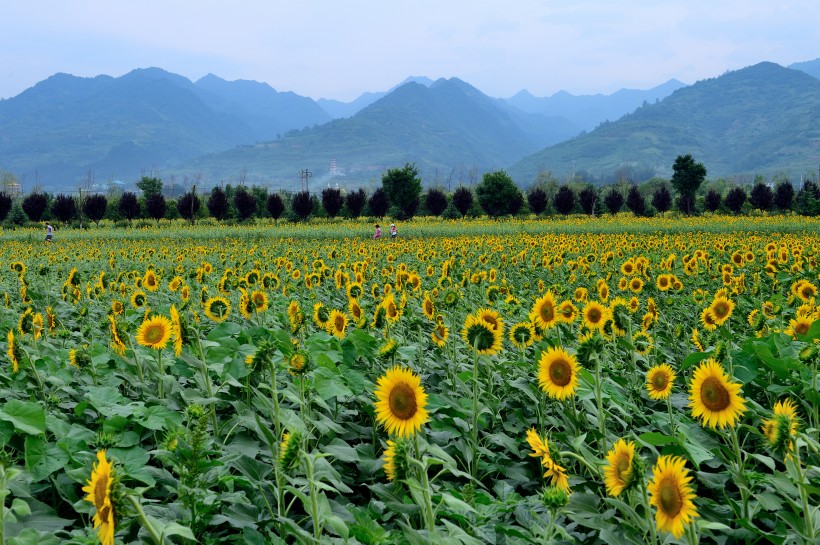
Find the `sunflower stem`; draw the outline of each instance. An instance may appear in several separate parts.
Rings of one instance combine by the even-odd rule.
[[[598,415],[599,432],[600,436],[598,442],[599,452],[601,459],[605,459],[606,453],[606,432],[605,415],[602,400],[602,392],[603,386],[601,381],[600,362],[599,356],[595,355],[595,376],[596,386],[595,391]]]
[[[737,484],[741,497],[742,502],[741,507],[741,517],[747,520],[749,499],[749,492],[746,485],[744,473],[744,462],[738,439],[737,432],[733,425],[729,428],[732,447],[736,455],[735,469]]]
[[[128,495],[126,496],[133,508],[134,508],[142,526],[149,534],[156,545],[163,545],[163,540],[162,535],[158,533],[152,522],[148,518],[143,510],[138,498],[132,495]]]
[[[676,437],[676,428],[672,406],[671,401],[671,394],[667,394],[666,401],[667,406],[670,420],[670,426],[671,436]]]
[[[37,382],[41,397],[44,402],[46,397],[42,381],[36,367],[34,360],[30,357],[27,356],[30,366]]]
[[[472,427],[471,432],[472,436],[471,447],[470,474],[475,479],[477,475],[478,458],[478,387],[479,383],[478,372],[478,354],[476,345],[473,352],[473,402]]]
[[[590,472],[591,476],[596,477],[596,478],[600,477],[600,469],[593,465],[587,460],[582,456],[574,452],[570,451],[560,451],[560,457],[570,457],[582,463]]]
[[[164,399],[164,371],[162,361],[162,350],[156,350],[158,375],[157,377],[158,381],[158,394],[160,399]]]
[[[803,514],[806,524],[806,534],[810,543],[813,542],[816,535],[813,522],[814,518],[814,512],[810,508],[808,501],[808,496],[805,484],[805,476],[802,467],[797,440],[795,439],[792,444],[791,452],[793,456],[792,463],[794,464],[799,481],[798,484],[803,510]]]
[[[199,332],[198,330],[196,335],[198,352],[200,363],[200,369],[202,373],[205,386],[209,398],[213,398],[212,386],[207,366]],[[212,422],[213,432],[215,436],[219,436],[218,424],[216,414],[216,405],[214,401],[210,405],[210,409]],[[248,399],[251,393],[248,390]],[[248,382],[245,387],[249,389]]]
[[[648,493],[648,489],[645,482],[642,482],[640,488],[641,488],[642,498],[646,514],[648,524],[651,543],[654,544],[658,543],[656,532],[655,521],[652,517],[652,513]]]
[[[416,455],[416,460],[421,478],[422,490],[424,505],[422,506],[426,526],[429,534],[433,534],[435,530],[435,514],[432,505],[432,496],[430,488],[430,483],[427,471],[427,465],[421,459],[421,450],[419,442],[418,433],[414,434],[414,440]]]

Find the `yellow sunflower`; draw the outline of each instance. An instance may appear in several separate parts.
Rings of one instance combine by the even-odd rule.
[[[438,323],[431,333],[431,338],[434,344],[439,348],[443,347],[446,343],[449,337],[449,328],[441,322]]]
[[[504,327],[503,320],[498,312],[488,308],[480,309],[474,314],[479,318],[492,326],[495,331],[497,331],[503,335],[503,329]]]
[[[479,354],[490,355],[494,355],[498,353],[502,346],[502,333],[490,324],[474,315],[468,315],[462,330],[461,335],[465,342]]]
[[[575,357],[561,348],[554,347],[542,353],[539,362],[539,370],[538,375],[539,385],[551,398],[562,400],[574,395],[578,382],[578,374],[579,366]]]
[[[330,317],[330,313],[325,305],[321,301],[314,304],[314,308],[313,317],[314,323],[321,329],[326,329]]]
[[[647,372],[646,379],[646,385],[650,398],[658,400],[664,400],[668,398],[671,393],[676,375],[672,367],[667,364],[661,364],[653,367]]]
[[[795,319],[789,319],[789,326],[786,330],[785,333],[796,338],[797,335],[806,335],[814,321],[813,317],[799,316]]]
[[[423,314],[430,320],[433,320],[435,315],[435,307],[432,300],[430,298],[429,294],[426,294],[423,300],[422,305]]]
[[[206,300],[204,304],[204,312],[209,319],[215,322],[222,322],[230,315],[231,305],[229,301],[225,297],[219,296],[213,297]]]
[[[171,323],[171,332],[174,348],[174,353],[177,358],[181,355],[183,346],[183,336],[181,319],[179,313],[173,304],[170,309]]]
[[[617,497],[625,490],[637,483],[636,474],[634,470],[635,460],[635,443],[631,441],[626,441],[620,438],[606,456],[606,463],[604,467],[604,481],[607,492],[610,496]]]
[[[715,317],[710,307],[706,307],[701,313],[700,320],[706,330],[710,331],[714,331],[717,326]]]
[[[384,426],[387,432],[402,437],[414,435],[428,419],[428,414],[426,410],[427,395],[420,383],[420,377],[416,375],[410,370],[394,366],[378,379],[375,394],[376,398],[375,407],[377,421]]]
[[[144,321],[139,327],[136,334],[136,339],[139,345],[158,350],[164,349],[171,337],[172,326],[170,320],[161,315],[157,315]]]
[[[147,301],[147,297],[144,291],[138,290],[131,295],[130,301],[132,306],[137,310],[144,308]]]
[[[541,457],[546,456],[551,457],[549,446],[548,439],[542,437],[537,433],[535,429],[529,429],[527,432],[527,441],[532,451],[529,455],[531,457]]]
[[[533,324],[530,322],[524,321],[526,322],[520,322],[512,326],[509,333],[509,339],[514,346],[519,349],[523,350],[534,343],[535,337],[535,330]]]
[[[12,364],[12,369],[15,374],[19,371],[20,357],[20,348],[16,342],[14,334],[13,329],[9,329],[7,336],[8,346],[7,352],[9,359]]]
[[[650,495],[650,504],[656,508],[656,523],[658,530],[674,534],[674,538],[679,538],[683,535],[685,525],[695,518],[698,514],[693,502],[695,495],[690,484],[692,478],[685,466],[685,460],[679,457],[674,457],[666,455],[659,458],[653,469],[653,480],[648,484],[647,489]]]
[[[736,383],[732,382],[719,363],[712,359],[707,359],[701,363],[694,372],[690,385],[690,405],[693,417],[700,418],[703,424],[713,428],[734,427],[745,410],[745,401],[740,394],[741,385]]]
[[[603,306],[599,303],[595,301],[589,301],[584,307],[582,313],[584,326],[591,330],[603,330],[603,328],[609,318],[609,309]]]
[[[735,307],[735,303],[730,299],[720,296],[722,297],[715,297],[711,305],[708,307],[714,317],[715,326],[719,326],[725,323],[730,317]]]
[[[564,300],[558,307],[558,317],[559,321],[570,324],[574,322],[578,314],[578,310],[576,306],[569,300]]]
[[[111,492],[114,478],[111,464],[106,458],[106,453],[104,449],[97,452],[97,461],[94,465],[92,472],[86,486],[81,489],[88,494],[84,499],[95,506],[95,513],[93,517],[94,526],[97,530],[101,545],[113,545],[115,528],[114,521],[114,512],[112,503]]]
[[[776,402],[773,408],[773,415],[771,419],[764,419],[763,424],[761,429],[766,439],[768,446],[777,452],[782,454],[790,452],[793,447],[793,437],[797,434],[800,423],[800,419],[797,413],[796,407],[790,399]]]
[[[145,274],[142,280],[142,286],[147,290],[151,292],[157,291],[159,287],[159,281],[154,271],[149,269]]]
[[[543,296],[536,300],[529,314],[530,319],[541,329],[546,330],[554,326],[559,317],[556,306],[556,301],[553,293],[550,289]]]
[[[348,317],[344,312],[334,309],[331,312],[327,322],[326,331],[330,334],[340,339],[345,338],[345,333],[348,323]]]
[[[114,352],[121,356],[123,356],[127,348],[123,341],[118,328],[117,324],[113,315],[108,315],[111,337],[111,347]]]
[[[568,494],[570,490],[568,479],[565,468],[556,463],[554,459],[544,456],[541,461],[541,464],[546,470],[544,477],[548,479],[551,485]]]
[[[251,293],[249,297],[251,302],[255,308],[255,313],[260,313],[264,312],[268,309],[269,305],[269,300],[267,295],[264,291],[256,290]]]

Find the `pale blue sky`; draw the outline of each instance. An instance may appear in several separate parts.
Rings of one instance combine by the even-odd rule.
[[[786,64],[820,58],[817,26],[820,21],[820,2],[797,0],[763,1],[537,0],[380,0],[232,0],[127,0],[7,0],[0,11],[0,97],[8,98],[59,71],[85,77],[103,74],[119,76],[135,68],[157,66],[195,80],[211,72],[226,79],[250,79],[266,82],[280,91],[291,91],[314,98],[332,98],[349,101],[366,91],[384,91],[409,76],[460,77],[491,96],[508,97],[524,88],[541,97],[563,89],[575,94],[610,93],[623,87],[648,89],[673,77],[689,83],[763,61]]]

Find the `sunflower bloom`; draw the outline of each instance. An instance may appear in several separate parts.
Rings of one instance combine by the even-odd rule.
[[[773,450],[781,454],[790,452],[793,448],[793,437],[797,434],[800,421],[795,404],[789,399],[776,402],[773,408],[773,414],[772,418],[764,420],[761,429],[768,445]]]
[[[8,346],[7,352],[9,359],[12,364],[12,369],[15,374],[19,371],[20,355],[20,348],[16,342],[14,334],[12,329],[9,329],[7,336]]]
[[[87,495],[84,499],[94,505],[96,511],[93,517],[94,527],[98,531],[98,536],[102,545],[114,545],[114,512],[111,499],[111,491],[113,483],[112,465],[106,458],[106,450],[99,450],[97,454],[97,461],[94,465],[90,478],[82,489]]]
[[[539,385],[551,398],[562,400],[574,395],[578,382],[578,374],[579,366],[575,357],[561,348],[553,347],[541,354],[538,373]]]
[[[344,339],[346,329],[349,321],[347,315],[343,312],[335,309],[331,311],[326,327],[327,327],[326,331],[330,334],[340,339]]]
[[[740,394],[741,385],[736,383],[732,382],[719,363],[712,359],[707,359],[695,370],[690,385],[690,405],[693,417],[701,419],[703,425],[713,428],[734,427],[745,410],[745,400]]]
[[[542,329],[545,330],[552,328],[556,323],[559,317],[555,298],[553,293],[550,289],[534,303],[529,316],[531,320]]]
[[[139,345],[158,350],[164,349],[171,337],[171,332],[172,328],[171,321],[163,316],[158,315],[144,321],[139,327],[136,334],[136,339]]]
[[[431,338],[434,344],[439,348],[443,347],[446,343],[449,337],[449,328],[440,321],[436,326],[431,333]]]
[[[532,344],[535,339],[535,330],[533,324],[530,322],[519,322],[511,327],[509,334],[509,339],[516,348],[523,350]]]
[[[426,411],[427,395],[421,385],[420,377],[416,375],[410,370],[395,366],[387,371],[377,382],[375,407],[377,421],[384,426],[388,433],[403,437],[414,435],[429,418],[428,412]]]
[[[667,364],[653,366],[647,373],[646,378],[646,385],[650,398],[657,400],[664,400],[668,398],[671,393],[676,375],[672,367]]]
[[[679,538],[683,535],[685,525],[699,515],[692,500],[696,497],[690,484],[692,478],[685,466],[685,460],[679,457],[661,456],[654,467],[653,472],[653,480],[646,486],[650,496],[650,504],[656,508],[656,523],[658,530],[673,534],[675,538]]]
[[[461,335],[465,342],[479,354],[490,355],[495,355],[501,350],[502,344],[502,333],[500,329],[496,329],[493,325],[474,315],[469,315],[466,319]]]
[[[225,298],[221,296],[215,296],[217,297],[212,297],[206,300],[204,304],[204,311],[207,317],[214,322],[222,322],[229,316],[231,308],[230,302]]]
[[[606,307],[595,301],[590,301],[585,306],[582,312],[583,322],[584,326],[591,330],[602,330],[609,317],[609,309]]]
[[[617,497],[625,490],[637,482],[636,473],[634,470],[635,458],[635,443],[631,441],[626,441],[620,438],[606,456],[606,464],[604,467],[604,481],[607,492],[610,496]]]
[[[708,307],[714,317],[715,326],[719,326],[725,323],[730,317],[735,307],[735,303],[731,300],[725,297],[715,297],[711,305]]]

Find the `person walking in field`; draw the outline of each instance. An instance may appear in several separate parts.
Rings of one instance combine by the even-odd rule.
[[[390,234],[391,240],[394,240],[396,238],[397,234],[397,229],[395,223],[391,223],[390,230]]]
[[[51,242],[53,237],[54,228],[47,222],[46,227],[46,239],[45,237],[46,242]]]
[[[381,237],[381,229],[378,223],[375,226],[375,232],[374,237],[373,235],[374,240],[382,238]]]

